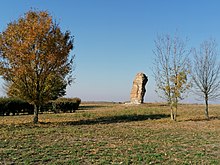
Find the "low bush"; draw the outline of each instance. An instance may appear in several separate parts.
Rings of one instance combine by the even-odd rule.
[[[64,112],[76,112],[74,111],[78,109],[81,102],[81,99],[77,98],[60,98],[54,101],[51,102],[53,103],[49,105],[55,113],[57,113],[61,111]]]
[[[20,113],[24,113],[33,114],[34,109],[33,105],[32,105],[27,102],[20,99],[12,98],[0,98],[0,115],[11,115],[9,114],[15,115]]]
[[[0,116],[7,115],[7,116],[11,114],[14,115],[19,115],[20,113],[24,113],[33,114],[34,112],[34,106],[23,100],[14,98],[0,98]],[[51,111],[55,113],[62,112],[76,112],[74,111],[78,109],[80,102],[81,104],[81,99],[77,98],[59,98],[59,99],[52,101],[50,101],[42,106],[41,107],[40,112],[46,112]]]

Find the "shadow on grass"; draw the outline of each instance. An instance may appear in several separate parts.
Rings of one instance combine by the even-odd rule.
[[[80,105],[78,110],[87,110],[96,109],[109,107],[110,106],[98,105],[81,105],[83,106]]]
[[[143,115],[137,115],[133,114],[135,115],[127,115],[115,116],[103,117],[92,119],[82,120],[76,121],[72,121],[56,123],[56,124],[69,125],[86,125],[103,124],[122,123],[129,122],[137,121],[152,120],[156,120],[164,118],[167,118],[171,116],[165,114],[161,114]],[[53,124],[49,122],[50,123],[39,123],[42,124]]]

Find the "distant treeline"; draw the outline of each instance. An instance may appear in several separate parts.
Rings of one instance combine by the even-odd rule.
[[[33,114],[34,112],[34,106],[31,104],[23,100],[15,98],[0,98],[0,115],[2,116],[6,115],[6,116],[10,115],[29,114]],[[63,112],[76,112],[74,111],[78,109],[80,102],[81,104],[81,99],[77,98],[59,98],[59,99],[51,101],[50,101],[42,106],[41,105],[40,111],[41,113],[46,112],[52,112],[56,113]]]

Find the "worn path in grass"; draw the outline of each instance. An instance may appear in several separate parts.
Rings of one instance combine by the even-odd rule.
[[[27,115],[15,116],[0,116],[0,164],[17,164],[21,163],[28,164],[106,164],[220,164],[220,105],[211,105],[210,109],[211,121],[205,121],[202,105],[181,105],[178,112],[177,122],[170,121],[169,114],[169,107],[161,104],[146,104],[139,106],[126,106],[121,104],[103,103],[81,104],[80,110],[75,113],[47,114],[39,115],[40,123],[36,125],[31,124],[32,116]]]

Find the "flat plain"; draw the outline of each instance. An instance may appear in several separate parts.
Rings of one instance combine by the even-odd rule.
[[[74,113],[61,113],[57,114],[49,113],[39,114],[39,124],[32,124],[32,120],[33,116],[29,115],[9,116],[0,116],[0,164],[87,164],[179,164],[220,164],[220,105],[210,105],[210,115],[211,119],[207,121],[204,115],[204,105],[188,104],[180,104],[178,111],[178,116],[176,122],[170,120],[169,113],[169,108],[166,104],[154,103],[148,103],[138,106],[134,106],[115,103],[92,103],[82,103],[79,110]]]

